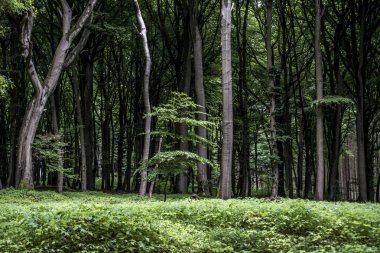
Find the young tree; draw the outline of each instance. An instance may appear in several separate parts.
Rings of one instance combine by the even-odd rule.
[[[89,30],[84,31],[77,45],[73,48],[71,48],[72,43],[82,30],[91,20],[93,10],[97,0],[92,0],[88,1],[87,5],[83,12],[73,25],[73,16],[71,8],[66,0],[61,0],[62,30],[62,36],[56,50],[47,74],[42,83],[34,64],[32,50],[32,32],[34,16],[33,9],[29,9],[25,14],[23,23],[21,40],[23,48],[23,56],[27,65],[27,70],[35,93],[27,108],[19,135],[19,139],[16,174],[16,186],[22,188],[33,188],[32,158],[32,154],[31,150],[33,141],[38,127],[39,122],[47,102],[50,96],[54,91],[58,83],[59,78],[64,68],[69,66],[79,53],[87,40],[89,35]]]
[[[219,195],[221,199],[229,199],[231,196],[231,192],[232,188],[231,183],[232,178],[231,174],[233,146],[233,105],[232,82],[231,52],[231,24],[232,4],[232,0],[223,0],[221,4],[221,29],[222,51],[222,72],[223,94],[223,139],[222,148],[221,169],[221,173]]]

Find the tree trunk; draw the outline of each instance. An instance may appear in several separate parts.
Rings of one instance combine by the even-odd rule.
[[[145,59],[144,84],[143,94],[144,100],[145,111],[146,115],[145,117],[144,140],[144,144],[142,161],[144,162],[149,159],[150,145],[151,120],[151,115],[147,115],[151,113],[150,101],[149,96],[149,83],[151,68],[151,58],[148,43],[147,32],[143,18],[140,9],[139,5],[137,0],[134,0],[135,5],[136,9],[138,22],[140,26],[140,35],[142,36]],[[141,174],[141,180],[139,192],[140,197],[146,195],[147,181],[147,171],[143,171]]]
[[[191,79],[191,74],[192,68],[191,63],[192,55],[191,51],[192,47],[190,42],[191,38],[190,29],[188,26],[187,32],[185,38],[185,61],[184,65],[183,86],[183,92],[189,95],[190,91]],[[184,172],[177,176],[176,185],[176,192],[179,193],[184,194],[188,192],[189,178],[189,174],[188,176],[189,168],[187,167],[183,167]],[[186,124],[179,124],[179,135],[184,136],[188,134],[188,128]],[[179,145],[179,149],[183,151],[189,151],[189,142],[186,140],[182,140]],[[190,24],[189,20],[186,22]]]
[[[239,47],[238,46],[239,66],[239,76],[238,80],[239,88],[239,111],[241,119],[241,128],[240,133],[241,147],[239,150],[239,166],[240,170],[239,177],[239,188],[240,196],[247,197],[249,192],[250,187],[250,168],[249,164],[250,156],[250,141],[249,130],[248,107],[247,77],[246,69],[247,67],[247,31],[248,19],[249,1],[246,1],[244,5],[244,10],[243,23],[241,20],[241,7],[240,5],[236,12],[237,24],[237,39]],[[242,35],[240,39],[240,27],[242,24]]]
[[[80,64],[78,68],[80,79],[79,87],[80,91],[80,102],[79,109],[81,110],[82,122],[78,121],[80,129],[79,135],[83,134],[83,138],[81,135],[81,161],[87,163],[81,167],[81,191],[94,190],[95,172],[95,167],[96,151],[94,127],[93,106],[93,61],[90,53],[85,51],[80,56]],[[90,50],[88,45],[84,50]],[[77,110],[77,117],[79,117],[79,113]],[[82,157],[83,154],[86,157]]]
[[[331,149],[332,149],[331,155],[329,183],[329,200],[331,201],[336,200],[336,189],[338,185],[339,177],[339,161],[341,150],[342,124],[343,114],[342,105],[338,104],[334,109],[333,120],[331,127],[333,132],[332,145]],[[343,79],[340,72],[340,54],[341,50],[340,45],[341,35],[343,32],[343,21],[345,20],[340,17],[340,20],[336,29],[334,37],[334,58],[333,69],[335,77],[336,83],[336,93],[338,96],[342,96],[343,86]]]
[[[195,85],[196,101],[199,106],[198,110],[202,113],[197,114],[198,120],[203,121],[207,121],[206,108],[206,103],[204,87],[203,72],[203,55],[202,40],[201,35],[199,30],[198,19],[198,2],[197,0],[189,7],[192,8],[191,23],[193,41],[194,55]],[[198,174],[198,193],[204,195],[209,195],[208,181],[207,176],[207,165],[202,163],[198,162],[197,166]],[[204,158],[208,159],[208,154],[207,145],[202,143],[198,143],[197,149],[198,155]],[[203,138],[207,139],[207,130],[202,127],[198,127],[198,135]]]
[[[72,82],[73,86],[73,91],[75,99],[75,103],[77,120],[79,130],[80,150],[81,161],[80,164],[81,188],[82,192],[87,190],[87,154],[86,150],[87,151],[85,143],[85,128],[84,121],[82,115],[81,104],[79,92],[79,81],[76,72],[73,72]]]
[[[149,191],[148,195],[150,199],[151,198],[153,194],[155,184],[155,180],[152,180],[152,181],[149,187]],[[158,142],[157,153],[157,154],[161,152],[162,143],[163,139],[164,138],[160,137]],[[156,164],[155,168],[156,170],[158,166]]]
[[[58,115],[55,96],[57,94],[52,94],[50,101],[51,105],[51,113],[53,135],[59,135]],[[64,182],[64,176],[63,171],[57,171],[57,190],[60,194],[61,193],[63,192]],[[64,164],[63,163],[63,158],[60,154],[58,163],[60,168],[63,169]],[[64,153],[63,151],[62,154]]]
[[[275,116],[276,108],[276,99],[274,78],[273,57],[273,53],[271,41],[272,33],[272,24],[273,0],[267,0],[266,5],[266,30],[265,41],[267,57],[267,66],[269,86],[269,90],[271,95],[270,118],[271,139],[272,171],[272,185],[271,198],[277,198],[278,194],[279,181],[278,156],[277,138],[276,127],[276,114]]]
[[[221,171],[220,188],[219,192],[220,198],[225,199],[231,198],[231,189],[232,191],[231,180],[232,157],[233,151],[233,100],[231,56],[231,20],[232,4],[231,0],[223,0],[221,4],[221,31],[222,39],[221,37],[222,45],[222,68],[223,76],[222,74],[223,92],[223,137],[222,150]]]
[[[324,186],[324,168],[323,145],[323,112],[321,104],[317,104],[316,121],[317,119],[316,132],[316,140],[317,162],[317,172],[316,181],[315,200],[323,200]],[[322,63],[322,55],[320,42],[321,24],[321,0],[315,0],[316,15],[315,30],[315,50],[316,72],[316,86],[317,94],[316,98],[318,102],[323,98],[323,86]]]

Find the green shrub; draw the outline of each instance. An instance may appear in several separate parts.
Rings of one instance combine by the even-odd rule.
[[[0,252],[380,252],[380,209],[378,204],[333,203],[298,200],[283,200],[275,202],[256,199],[234,200],[225,201],[214,199],[194,201],[187,196],[171,196],[167,203],[161,202],[162,195],[152,199],[138,197],[134,195],[106,194],[93,192],[83,193],[70,193],[58,194],[53,192],[19,191],[9,189],[0,191]]]

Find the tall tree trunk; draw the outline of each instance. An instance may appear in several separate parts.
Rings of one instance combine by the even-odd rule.
[[[323,200],[324,186],[324,168],[323,145],[323,114],[322,105],[318,103],[316,111],[316,119],[317,123],[316,128],[316,140],[317,162],[317,172],[316,181],[315,200]],[[316,72],[316,89],[317,93],[316,98],[319,102],[323,97],[323,86],[322,63],[322,56],[320,40],[321,28],[321,0],[315,0],[316,15],[315,22],[315,50]]]
[[[81,190],[86,192],[87,188],[87,160],[85,140],[85,128],[84,121],[82,115],[81,104],[79,92],[79,82],[77,74],[74,70],[73,73],[72,80],[73,88],[73,92],[75,99],[76,114],[79,131],[80,148],[80,152],[81,160],[80,164]]]
[[[201,35],[199,30],[198,19],[198,1],[194,0],[191,6],[192,10],[191,21],[191,26],[193,41],[194,55],[195,85],[196,101],[199,106],[198,110],[202,113],[197,114],[198,120],[203,121],[207,121],[206,108],[206,103],[204,86],[203,73],[203,55],[202,40]],[[198,193],[205,195],[209,195],[208,181],[207,176],[207,165],[203,163],[198,162],[197,166],[198,174]],[[207,145],[202,143],[198,143],[197,149],[198,155],[204,158],[208,159],[208,154]],[[202,127],[198,127],[198,135],[203,138],[207,139],[207,130]]]
[[[221,37],[222,45],[222,68],[223,76],[222,74],[223,92],[223,140],[222,147],[221,170],[221,174],[219,194],[221,199],[229,199],[231,196],[231,189],[232,191],[231,180],[232,159],[233,151],[233,99],[232,78],[231,55],[231,20],[232,4],[231,0],[222,0],[221,7],[221,31],[222,39]]]
[[[151,113],[150,101],[149,96],[149,83],[151,68],[151,58],[148,43],[147,32],[146,28],[140,9],[139,5],[137,0],[134,0],[135,5],[136,9],[138,22],[140,26],[140,35],[142,36],[145,59],[144,84],[143,94],[144,100],[145,112],[146,114],[145,119],[144,144],[142,161],[144,162],[149,159],[150,145],[151,120],[151,115],[147,115]],[[146,195],[147,181],[147,171],[143,171],[141,174],[141,180],[139,192],[140,197]]]
[[[338,185],[339,177],[339,161],[341,150],[341,142],[342,122],[343,114],[342,105],[338,104],[335,108],[333,118],[332,128],[333,134],[331,158],[330,166],[329,187],[329,193],[328,191],[330,201],[336,200],[336,189]],[[333,70],[335,75],[336,85],[336,95],[341,96],[343,89],[343,79],[340,72],[340,54],[341,50],[340,45],[341,36],[343,28],[343,19],[341,18],[336,29],[334,37],[334,57]]]
[[[85,51],[80,56],[79,74],[80,86],[80,104],[81,114],[83,121],[82,123],[78,121],[78,123],[82,129],[79,131],[83,130],[83,145],[81,142],[81,151],[85,155],[85,159],[81,157],[82,162],[86,162],[85,167],[81,167],[82,171],[81,186],[82,191],[90,190],[94,190],[95,172],[95,166],[96,152],[95,137],[94,128],[93,105],[93,60],[89,52]],[[88,44],[84,50],[90,50],[89,46]]]
[[[249,164],[250,156],[250,145],[248,111],[248,103],[247,80],[247,75],[246,71],[247,65],[247,31],[248,19],[249,1],[245,1],[244,6],[244,10],[243,23],[241,20],[241,11],[242,7],[237,8],[236,14],[237,22],[237,39],[238,43],[239,69],[239,76],[238,80],[239,88],[239,111],[241,119],[241,129],[240,133],[241,147],[239,150],[239,166],[240,170],[239,177],[239,188],[240,196],[247,197],[249,192],[250,180],[250,168]],[[242,25],[242,34],[240,37],[240,27]]]
[[[357,161],[357,165],[359,181],[359,200],[364,201],[368,201],[368,185],[370,184],[367,179],[368,173],[369,168],[367,168],[368,163],[366,151],[367,149],[365,134],[366,129],[365,108],[365,101],[364,94],[365,96],[366,76],[366,63],[367,59],[365,50],[366,44],[367,31],[366,26],[366,18],[368,6],[368,1],[364,0],[360,5],[359,12],[362,12],[359,14],[360,20],[360,43],[358,59],[358,64],[356,72],[357,94],[357,115],[356,122],[357,144]]]
[[[56,101],[55,96],[57,94],[52,94],[51,99],[50,97],[51,109],[51,115],[53,135],[59,136],[57,135],[61,134],[59,133],[58,114],[58,109],[56,105]],[[64,182],[64,176],[63,171],[57,171],[57,190],[60,194],[61,193],[63,192]],[[63,156],[60,155],[58,159],[58,164],[61,169],[63,169],[64,164],[63,163]]]
[[[190,42],[191,38],[190,23],[191,16],[187,15],[187,27],[186,32],[184,37],[185,39],[184,48],[185,46],[184,59],[185,57],[184,64],[183,87],[183,92],[189,95],[190,91],[191,81],[191,74],[192,68],[191,64],[192,54],[191,52],[192,46]],[[187,167],[183,167],[184,172],[177,176],[176,185],[176,192],[184,194],[188,192],[189,178],[189,174],[188,176],[189,168]],[[189,142],[186,140],[181,140],[179,145],[179,149],[183,151],[189,151]],[[179,134],[182,136],[186,136],[188,133],[188,129],[186,124],[179,124]],[[192,13],[189,10],[188,13]]]
[[[277,138],[276,127],[276,99],[274,78],[273,53],[271,41],[272,33],[272,22],[273,4],[273,0],[267,0],[266,5],[266,30],[265,41],[267,57],[267,66],[269,86],[269,90],[271,95],[270,118],[271,139],[272,165],[272,185],[271,198],[277,198],[278,194],[279,181],[278,156]]]

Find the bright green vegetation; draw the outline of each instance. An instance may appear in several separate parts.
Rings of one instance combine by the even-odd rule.
[[[188,196],[169,196],[167,203],[162,201],[162,195],[153,199],[141,198],[130,195],[112,195],[92,192],[84,193],[65,193],[61,195],[51,192],[3,190],[0,194],[0,252],[380,252],[380,206],[376,204],[338,203],[317,202],[301,200],[284,200],[273,202],[262,199],[231,200],[225,201],[214,199],[191,200]]]

